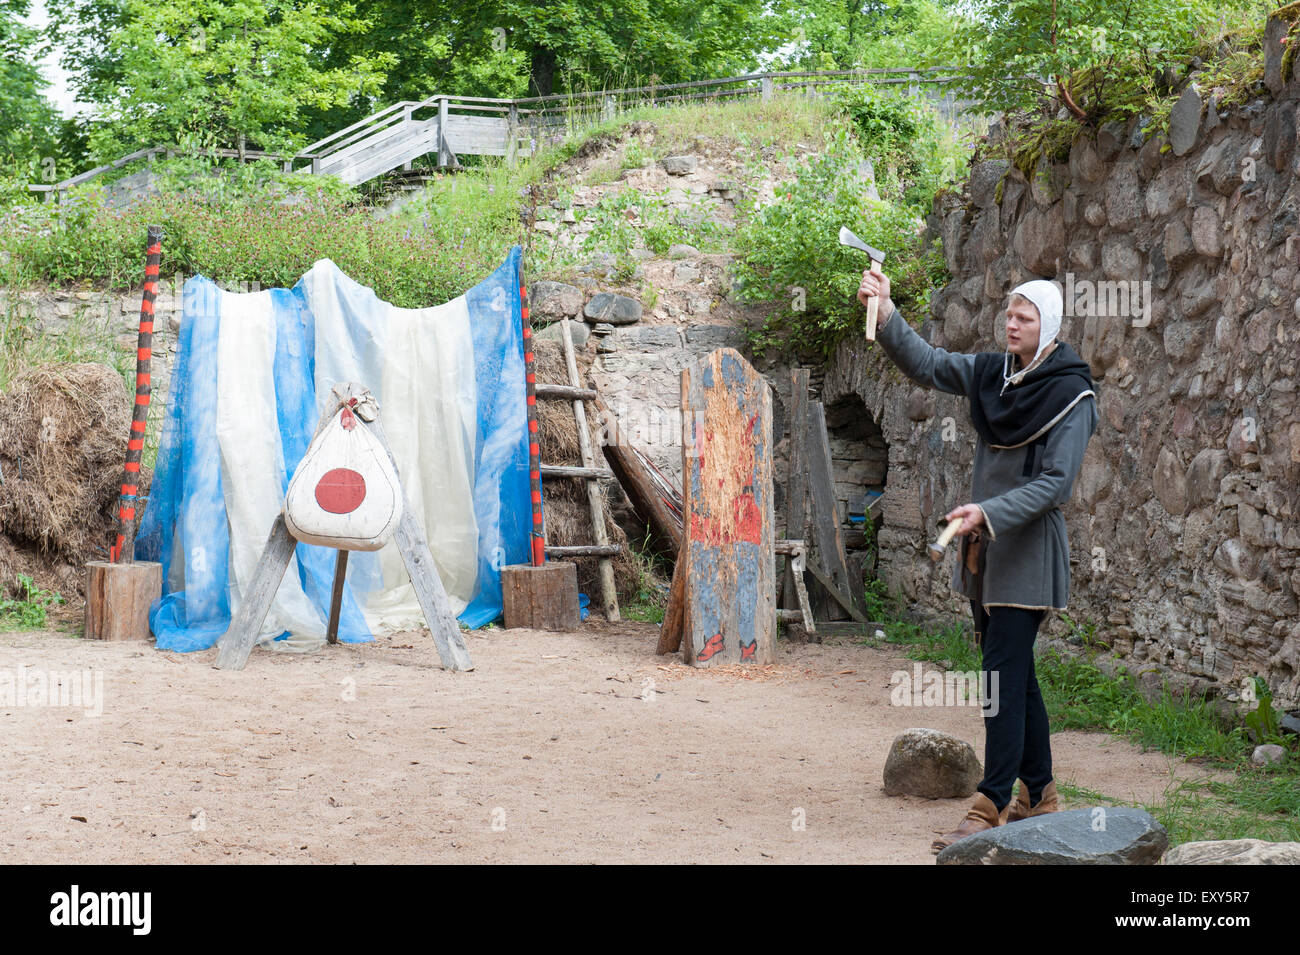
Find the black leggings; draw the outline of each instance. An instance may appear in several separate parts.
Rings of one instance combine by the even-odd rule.
[[[971,600],[975,628],[982,646],[982,667],[987,693],[982,697],[986,734],[984,777],[977,789],[993,802],[999,812],[1011,801],[1013,787],[1017,776],[1028,786],[1031,805],[1038,801],[1052,774],[1048,717],[1034,671],[1033,644],[1045,611],[999,606],[986,609],[977,601]]]

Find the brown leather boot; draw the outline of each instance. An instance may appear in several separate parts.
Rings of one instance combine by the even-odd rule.
[[[1021,779],[1016,799],[1008,806],[1007,823],[1048,813],[1059,811],[1059,799],[1054,780],[1050,781],[1044,789],[1040,800],[1034,807],[1030,807],[1027,785]]]
[[[974,803],[957,829],[933,841],[931,847],[932,854],[938,854],[941,850],[967,836],[1004,824],[1011,803],[999,814],[991,800],[982,793],[977,792]]]

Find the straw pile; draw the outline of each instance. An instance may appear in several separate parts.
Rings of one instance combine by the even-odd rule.
[[[34,367],[16,374],[2,397],[5,412],[0,421],[0,589],[10,589],[18,573],[30,574],[39,587],[60,591],[65,597],[83,593],[85,561],[105,558],[111,542],[132,406],[121,376],[109,366],[89,363]]]

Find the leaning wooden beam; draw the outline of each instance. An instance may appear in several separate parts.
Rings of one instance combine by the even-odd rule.
[[[394,540],[400,552],[444,668],[452,670],[470,670],[474,668],[454,613],[437,571],[432,555],[402,487],[402,516],[394,535]],[[397,467],[380,421],[376,419],[368,427],[384,448],[396,471]]]
[[[297,544],[287,528],[282,512],[274,522],[265,547],[254,572],[251,587],[242,597],[239,607],[229,629],[219,640],[216,667],[222,669],[243,669],[252,650],[258,641],[261,629]]]
[[[682,542],[682,521],[674,516],[643,467],[632,446],[623,433],[613,412],[598,399],[595,404],[602,420],[603,452],[610,469],[627,496],[635,512],[664,546],[670,546],[674,553],[680,552]]]
[[[866,622],[865,616],[849,597],[845,594],[817,563],[810,558],[805,558],[805,567],[826,590],[828,594],[836,600],[855,621]]]
[[[685,559],[680,553],[675,565],[667,604],[656,651],[660,655],[675,653],[680,649],[683,634],[685,587]]]
[[[809,480],[809,495],[812,512],[812,540],[816,548],[818,562],[834,582],[836,588],[849,596],[850,601],[860,601],[862,596],[862,581],[854,581],[848,570],[846,553],[840,528],[840,517],[834,491],[834,476],[822,402],[810,402],[809,407],[807,433],[807,465]]]

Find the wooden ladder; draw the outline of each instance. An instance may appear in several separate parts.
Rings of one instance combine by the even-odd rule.
[[[598,392],[580,385],[574,348],[568,318],[561,321],[562,339],[568,378],[568,385],[536,383],[537,399],[562,399],[571,401],[577,428],[582,466],[539,465],[542,477],[585,480],[595,543],[590,545],[545,546],[546,558],[598,557],[602,607],[608,621],[617,622],[620,616],[611,558],[622,551],[621,545],[609,543],[598,480],[615,477],[610,469],[596,465],[586,420],[584,400],[597,400]]]

